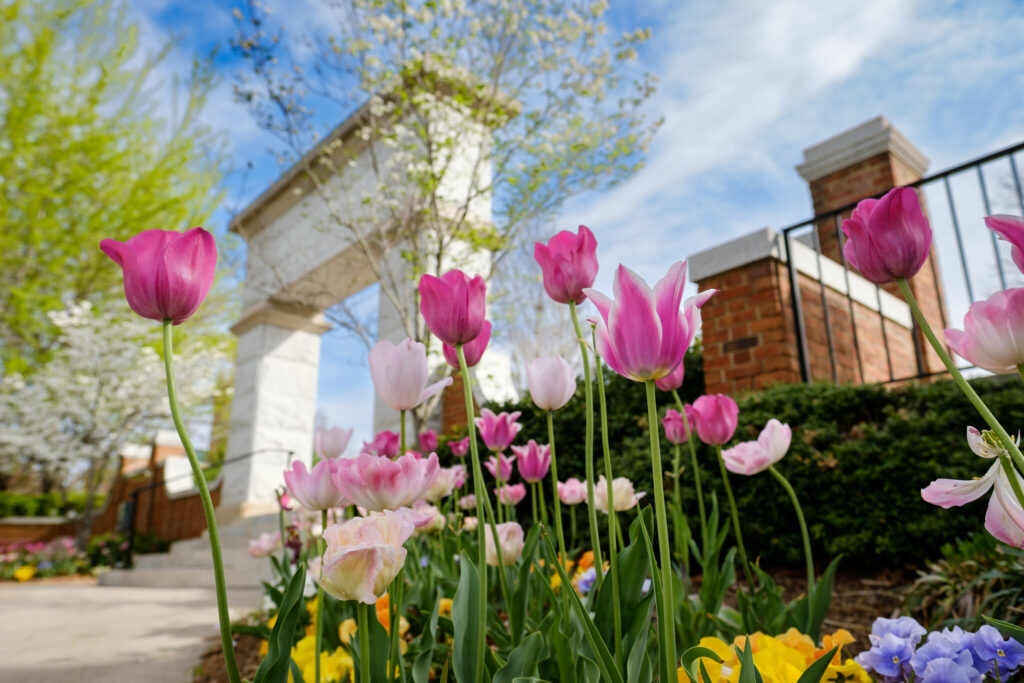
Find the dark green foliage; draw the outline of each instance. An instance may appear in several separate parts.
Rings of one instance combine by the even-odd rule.
[[[754,438],[772,416],[793,426],[792,450],[777,467],[792,482],[805,511],[819,568],[840,553],[846,568],[918,565],[936,555],[940,546],[982,527],[985,501],[947,511],[922,501],[919,491],[933,480],[942,477],[966,479],[983,474],[987,464],[970,452],[965,439],[966,426],[985,427],[980,417],[951,381],[940,381],[889,388],[877,385],[779,385],[740,399],[740,421],[733,443]],[[750,477],[731,477],[743,524],[744,537],[751,556],[765,564],[800,566],[803,552],[794,512],[776,480],[766,474]],[[644,387],[608,371],[606,378],[614,475],[630,478],[638,491],[652,491]],[[582,381],[574,401],[554,415],[560,478],[584,477]],[[973,386],[1012,434],[1024,424],[1024,388],[1009,378],[975,379]],[[519,403],[492,407],[496,410],[521,410],[524,428],[516,442],[547,441],[544,414],[527,398]],[[706,498],[714,491],[724,500],[717,464],[710,447],[698,447]],[[679,394],[688,403],[703,392],[702,378],[693,366],[700,358],[687,355],[687,380]],[[690,467],[681,476],[683,506],[693,528],[698,515]],[[673,446],[662,438],[663,462],[672,463]],[[674,405],[670,394],[658,393],[661,412]],[[666,495],[671,496],[672,479],[665,477]],[[600,463],[600,438],[596,438],[596,461]],[[578,548],[587,542],[582,537],[573,542]],[[682,464],[690,460],[684,446]]]
[[[70,512],[81,513],[85,506],[85,493],[72,493],[68,494],[66,503],[62,501],[59,492],[52,492],[41,494],[21,494],[4,491],[0,491],[0,518],[15,516],[24,516],[29,517],[36,516],[49,517],[66,515]],[[103,505],[104,494],[99,494],[95,504],[98,508]]]

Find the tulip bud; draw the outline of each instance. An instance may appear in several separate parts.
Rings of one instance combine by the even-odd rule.
[[[485,444],[489,450],[499,453],[507,449],[523,426],[517,422],[520,412],[504,413],[496,414],[484,407],[480,417],[475,418],[476,425]]]
[[[538,445],[535,440],[530,439],[526,446],[512,446],[512,450],[516,453],[516,456],[519,472],[523,479],[528,482],[538,482],[544,479],[550,467],[550,445]]]
[[[632,509],[646,493],[635,493],[632,482],[628,478],[621,477],[612,479],[613,499],[613,506],[616,512]],[[607,481],[601,474],[594,488],[594,504],[597,510],[608,514]]]
[[[463,344],[463,352],[467,367],[474,367],[478,365],[490,341],[492,326],[490,322],[485,320],[482,325],[479,334],[471,341]],[[442,351],[447,363],[457,371],[461,368],[456,347],[444,342],[442,346]]]
[[[571,478],[564,482],[558,482],[558,494],[561,502],[567,505],[578,505],[585,501],[587,497],[587,489],[585,484],[576,478]]]
[[[522,553],[524,545],[524,533],[522,528],[518,523],[509,522],[497,525],[501,554],[501,560],[504,565],[510,565],[515,563]],[[495,548],[492,530],[489,528],[485,530],[486,559],[487,565],[499,567],[498,555]]]
[[[428,328],[440,341],[455,346],[473,341],[480,333],[484,322],[486,285],[482,277],[478,275],[470,278],[460,270],[450,270],[439,278],[428,274],[421,277],[418,288],[420,295],[420,309]]]
[[[722,445],[731,440],[736,429],[738,418],[738,407],[733,399],[725,394],[700,396],[693,404],[696,418],[695,430],[702,441],[710,445]]]
[[[529,391],[532,399],[537,406],[543,410],[557,410],[567,404],[574,394],[576,389],[576,383],[575,374],[567,361],[559,357],[543,357],[533,360],[527,367],[527,376]]]
[[[316,430],[314,440],[314,451],[320,459],[332,459],[340,457],[346,449],[354,430],[350,428],[346,430],[338,427],[333,427],[328,429],[321,428]]]
[[[860,201],[849,218],[844,220],[841,227],[846,238],[843,253],[848,263],[855,268],[866,278],[878,285],[902,278],[910,278],[918,272],[927,258],[932,242],[932,231],[922,210],[916,191],[910,188],[901,187],[890,190],[880,200],[868,199]]]
[[[376,344],[369,354],[369,366],[374,385],[383,402],[396,411],[411,410],[433,395],[452,383],[453,379],[449,377],[428,386],[429,371],[427,363],[425,345],[407,338],[397,345],[388,340],[382,340]]]
[[[535,243],[534,256],[542,270],[545,291],[554,301],[567,304],[571,301],[577,304],[582,303],[585,298],[584,289],[593,285],[598,269],[598,262],[596,254],[596,241],[592,232],[585,226],[580,225],[576,235],[566,231],[562,231],[555,235],[547,244]]]

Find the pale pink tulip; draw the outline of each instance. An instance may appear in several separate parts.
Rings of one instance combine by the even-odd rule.
[[[455,468],[440,468],[437,476],[434,482],[424,495],[424,499],[428,501],[435,502],[452,494],[456,484],[458,472]]]
[[[524,545],[524,533],[522,527],[515,521],[496,525],[499,539],[501,555],[501,562],[505,565],[512,565],[518,560],[522,553]],[[494,535],[489,527],[485,532],[486,554],[486,563],[491,566],[499,567],[499,559],[494,543]]]
[[[327,593],[340,600],[354,600],[370,605],[375,604],[377,598],[382,596],[404,565],[407,553],[404,544],[414,532],[414,526],[396,513],[390,511],[361,518],[355,518],[327,528],[323,535],[327,543],[321,571],[321,585]]]
[[[571,478],[564,482],[557,482],[558,494],[561,502],[567,505],[579,505],[587,499],[587,489],[586,484],[576,478]]]
[[[314,440],[314,451],[320,459],[331,459],[340,457],[345,451],[353,433],[353,429],[345,429],[337,427],[332,427],[327,429],[321,428],[316,430]]]
[[[480,361],[490,341],[492,326],[490,322],[485,320],[482,325],[479,334],[471,341],[463,344],[463,352],[467,367],[475,367]],[[445,343],[442,346],[442,351],[447,363],[456,370],[460,369],[457,349],[452,345]]]
[[[921,207],[917,192],[911,188],[901,187],[890,190],[880,200],[868,199],[860,201],[849,218],[843,221],[841,228],[846,238],[843,252],[847,262],[869,280],[877,284],[887,283],[900,278],[910,278],[918,272],[927,258],[932,242],[932,231]]]
[[[788,451],[791,444],[792,434],[790,426],[781,422],[775,418],[771,418],[759,434],[758,443],[772,461],[777,462],[783,458]]]
[[[530,395],[534,403],[543,410],[556,410],[562,408],[574,395],[576,388],[575,374],[568,362],[560,357],[542,357],[534,360],[527,365],[527,379]]]
[[[463,518],[463,529],[468,532],[472,532],[476,530],[478,526],[478,519],[474,516],[467,516]]]
[[[435,505],[417,504],[413,509],[418,513],[422,514],[427,517],[428,522],[422,525],[417,525],[415,534],[425,534],[436,533],[444,529],[447,524],[447,519]]]
[[[469,494],[460,498],[457,502],[460,509],[466,510],[470,510],[475,509],[476,503],[476,499],[474,494]]]
[[[394,460],[370,455],[361,455],[355,458],[338,460],[334,476],[334,482],[350,501],[371,511],[393,510],[411,505],[424,498],[438,476],[440,470],[436,454],[431,454],[428,458],[418,459],[409,453]]]
[[[585,226],[580,225],[576,235],[568,231],[560,231],[546,243],[535,242],[534,257],[542,269],[544,290],[554,301],[565,304],[572,302],[579,304],[585,299],[584,289],[592,286],[598,271],[598,262],[596,254],[596,241],[592,232]]]
[[[497,456],[490,456],[487,461],[482,464],[490,473],[494,478],[500,482],[509,480],[513,470],[513,464],[516,460],[516,456],[506,456],[502,453],[498,453]]]
[[[636,506],[640,499],[646,496],[645,492],[635,493],[633,483],[625,477],[619,477],[612,480],[613,507],[615,511],[623,511],[631,509]],[[597,510],[609,514],[607,480],[601,474],[594,488],[594,505]]]
[[[531,439],[526,446],[515,446],[511,447],[516,456],[517,465],[520,475],[525,481],[533,483],[543,480],[549,471],[551,459],[549,445],[538,445],[535,440]]]
[[[100,241],[100,249],[122,268],[124,291],[131,310],[142,317],[159,321],[171,320],[176,326],[191,317],[201,304],[213,283],[216,269],[217,253],[213,235],[202,228],[196,227],[183,233],[155,229],[143,231],[125,242],[109,239]]]
[[[455,488],[460,488],[465,485],[468,477],[468,471],[466,466],[462,464],[457,464],[450,467],[450,469],[453,473]]]
[[[996,292],[988,300],[972,303],[964,319],[964,330],[945,329],[945,337],[953,351],[976,366],[994,373],[1007,374],[1017,372],[1018,366],[1024,363],[1024,288],[1012,288]]]
[[[327,510],[349,504],[344,495],[333,482],[333,473],[339,460],[323,460],[316,464],[311,470],[307,471],[305,464],[301,460],[293,463],[292,469],[284,471],[284,478],[289,496],[308,510]]]
[[[521,414],[518,410],[509,414],[505,412],[496,414],[484,407],[480,417],[474,418],[481,437],[488,449],[494,452],[501,452],[509,447],[523,426],[516,421]]]
[[[499,502],[503,504],[512,505],[516,505],[524,499],[526,494],[526,488],[523,483],[512,485],[505,485],[495,489],[494,492]]]
[[[420,309],[428,328],[440,341],[455,346],[473,341],[480,333],[484,322],[485,308],[486,284],[480,275],[470,278],[458,269],[447,272],[439,278],[428,274],[421,277],[418,288],[420,295]]]
[[[1024,218],[1008,215],[995,215],[986,217],[985,221],[987,226],[1003,239],[1011,243],[1011,257],[1018,268],[1024,273]]]
[[[447,444],[451,450],[453,455],[457,457],[463,457],[468,453],[469,447],[469,437],[467,436],[460,440],[454,441],[448,441]]]
[[[429,429],[419,434],[418,440],[421,451],[425,453],[435,452],[438,447],[438,435],[436,431],[431,429]]]
[[[615,300],[590,288],[583,290],[600,312],[601,320],[597,321],[597,348],[604,362],[617,373],[635,381],[657,380],[669,374],[682,360],[693,339],[697,327],[692,311],[679,310],[686,277],[686,262],[677,262],[652,290],[640,276],[621,265],[616,274],[613,288]],[[710,290],[687,302],[688,308],[699,308],[715,291]]]
[[[711,445],[722,445],[731,440],[736,429],[738,418],[738,406],[732,398],[723,394],[705,395],[698,398],[693,404],[696,420],[693,426],[699,437],[705,443]]]
[[[428,386],[429,372],[424,345],[411,339],[406,339],[397,345],[388,340],[382,340],[375,345],[369,355],[369,366],[374,385],[383,402],[396,411],[411,410],[430,397],[452,383],[452,378],[448,377]]]
[[[775,462],[757,441],[746,441],[738,444],[728,449],[723,450],[722,455],[726,468],[733,473],[750,476],[765,471]]]
[[[268,556],[273,553],[281,547],[281,536],[279,531],[271,533],[262,533],[256,538],[249,541],[248,551],[251,557],[256,558],[260,558]]]

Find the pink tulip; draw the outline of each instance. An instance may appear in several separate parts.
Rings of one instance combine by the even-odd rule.
[[[421,451],[428,453],[436,451],[438,447],[438,435],[436,431],[431,429],[429,429],[419,434],[418,439]]]
[[[453,455],[457,457],[463,457],[468,453],[469,447],[469,437],[467,436],[460,440],[454,441],[448,441],[447,444],[451,450]]]
[[[522,553],[524,545],[524,535],[522,527],[518,523],[512,522],[496,525],[501,553],[501,563],[508,565],[514,564],[518,560]],[[489,527],[485,535],[487,565],[499,567],[499,558],[494,543],[494,535]]]
[[[476,338],[481,331],[484,322],[486,285],[482,277],[478,275],[471,279],[459,269],[446,272],[439,278],[428,274],[421,277],[418,287],[421,299],[420,309],[429,330],[443,342],[455,346],[468,343]]]
[[[713,289],[687,301],[688,310],[680,310],[686,275],[686,262],[676,262],[653,290],[636,274],[620,265],[615,277],[613,288],[615,300],[590,288],[583,290],[597,308],[602,318],[597,324],[597,348],[604,362],[616,372],[635,381],[657,380],[671,373],[682,360],[697,330],[696,318],[693,309],[698,308],[713,294]]]
[[[433,395],[452,383],[452,378],[448,377],[428,386],[429,373],[425,345],[410,339],[406,339],[397,345],[388,340],[382,340],[374,346],[369,355],[369,366],[374,385],[383,402],[396,411],[411,410]]]
[[[386,430],[377,434],[372,442],[364,442],[360,455],[366,454],[391,458],[398,454],[400,447],[400,434]]]
[[[792,430],[789,426],[772,417],[760,433],[757,441],[760,447],[773,462],[777,462],[785,456],[791,444]]]
[[[480,417],[475,418],[476,425],[485,444],[490,451],[501,452],[509,447],[523,426],[516,421],[521,414],[518,410],[509,414],[504,412],[497,415],[488,409],[483,408]]]
[[[251,557],[256,558],[267,557],[281,547],[281,536],[279,531],[271,533],[262,533],[255,539],[250,540],[248,550]]]
[[[333,481],[333,473],[340,460],[324,460],[318,463],[308,473],[304,463],[300,460],[293,463],[292,469],[284,471],[284,478],[288,493],[291,497],[308,510],[326,510],[348,504],[343,493],[335,485]]]
[[[490,321],[485,320],[477,337],[463,345],[463,351],[467,367],[474,367],[479,363],[490,341],[492,327]],[[448,364],[455,369],[460,369],[457,349],[452,345],[445,343],[441,346],[443,354]]]
[[[750,476],[768,469],[774,462],[762,448],[757,441],[745,441],[721,452],[726,467],[730,472]]]
[[[520,483],[515,485],[505,485],[495,489],[494,492],[499,502],[503,504],[516,505],[523,500],[526,494],[526,489],[524,484]]]
[[[585,484],[576,478],[571,478],[564,482],[558,482],[558,494],[561,502],[567,505],[577,505],[583,502],[587,499],[587,489]]]
[[[340,457],[346,449],[354,430],[350,428],[346,430],[338,427],[334,427],[327,429],[320,428],[316,430],[314,440],[314,451],[320,459],[332,459]]]
[[[551,238],[546,245],[539,242],[535,243],[534,256],[542,270],[545,291],[554,301],[565,304],[571,301],[577,304],[582,303],[586,296],[583,290],[592,286],[598,271],[598,262],[596,254],[596,241],[592,232],[585,226],[580,225],[575,235],[568,231],[561,231]]]
[[[454,485],[456,488],[460,488],[465,485],[468,477],[468,471],[465,465],[461,464],[456,464],[449,468],[453,473],[454,481]]]
[[[420,503],[413,508],[417,513],[425,515],[427,521],[425,524],[417,525],[415,534],[420,534],[435,533],[444,529],[447,525],[447,518],[436,506]]]
[[[722,445],[728,442],[732,438],[736,428],[738,419],[738,406],[732,398],[725,394],[701,396],[694,402],[693,406],[696,419],[694,427],[700,439],[705,443],[711,445]]]
[[[490,456],[487,461],[483,463],[484,467],[488,470],[493,477],[500,482],[509,480],[512,473],[513,464],[516,460],[516,456],[506,456],[502,453],[498,453],[497,456]]]
[[[203,228],[195,227],[183,233],[155,229],[143,231],[125,242],[109,239],[100,241],[100,249],[122,268],[125,295],[132,310],[142,317],[160,321],[171,320],[176,326],[191,317],[202,303],[214,281],[217,257],[216,247],[213,236]]]
[[[463,529],[467,532],[472,532],[476,530],[478,526],[478,519],[473,516],[467,516],[463,518]],[[474,504],[475,507],[475,501]]]
[[[286,489],[276,490],[278,503],[282,511],[290,511],[292,508],[292,503]]]
[[[847,262],[869,280],[877,284],[890,282],[900,278],[910,278],[918,272],[928,256],[932,241],[932,232],[914,189],[903,187],[890,190],[880,200],[866,199],[858,203],[851,216],[842,222],[842,230],[847,239],[843,252]]]
[[[403,455],[394,460],[363,454],[355,458],[338,460],[334,476],[334,482],[350,501],[371,511],[392,510],[411,505],[424,498],[438,476],[440,470],[436,454],[431,454],[428,458],[418,459],[410,454]]]
[[[967,431],[968,443],[977,456],[994,460],[984,477],[968,480],[939,479],[934,481],[921,491],[922,498],[926,501],[944,508],[963,505],[979,498],[993,489],[986,514],[985,527],[995,538],[1017,548],[1024,548],[1024,510],[1014,495],[1011,482],[998,457],[1004,451],[1001,446],[994,446],[987,442],[977,429],[970,427]],[[1024,486],[1024,478],[1014,469],[1014,475],[1020,484]]]
[[[461,510],[471,510],[475,509],[476,503],[476,499],[474,494],[468,494],[458,499],[457,504]]]
[[[1019,269],[1024,273],[1024,218],[1007,215],[994,215],[985,218],[986,225],[1003,239],[1012,244],[1011,257]]]
[[[531,439],[526,446],[515,446],[511,447],[516,456],[520,476],[526,481],[531,483],[542,481],[547,474],[550,467],[550,445],[538,445],[535,440]]]
[[[623,511],[631,509],[637,505],[640,499],[647,495],[643,492],[635,493],[633,484],[629,479],[622,477],[612,479],[613,499],[613,506],[615,511]],[[608,514],[607,480],[601,474],[594,488],[594,505],[597,510]]]
[[[536,405],[543,410],[556,410],[562,408],[574,395],[576,388],[576,380],[574,371],[567,361],[560,357],[541,357],[530,362],[527,367],[527,379],[531,398]]]
[[[1024,363],[1024,288],[1014,288],[996,292],[988,300],[972,303],[964,319],[964,330],[945,329],[945,337],[950,347],[959,355],[979,367],[994,373],[1007,374],[1016,372],[1018,365]]]
[[[454,468],[440,468],[436,478],[431,486],[424,495],[424,499],[428,501],[435,502],[450,495],[456,487],[456,480],[459,472]]]
[[[668,409],[665,416],[662,420],[663,427],[667,438],[670,443],[677,444],[682,444],[687,442],[689,437],[689,433],[686,428],[688,422],[690,430],[693,430],[696,422],[696,413],[692,405],[687,404],[683,406],[686,413],[686,420],[684,423],[683,414],[673,409]]]
[[[414,532],[414,526],[396,513],[390,511],[361,518],[355,518],[327,528],[323,535],[327,543],[322,565],[320,583],[325,591],[339,600],[355,600],[370,605],[375,604],[377,598],[382,596],[404,565],[407,553],[404,544]]]
[[[671,372],[660,379],[656,380],[655,385],[659,390],[667,392],[679,389],[683,383],[685,371],[685,363],[682,360]]]

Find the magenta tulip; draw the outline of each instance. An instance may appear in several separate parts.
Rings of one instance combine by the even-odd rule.
[[[396,411],[411,410],[433,395],[452,383],[452,378],[448,377],[428,386],[429,372],[424,345],[411,339],[406,339],[397,345],[388,340],[382,340],[375,345],[369,355],[369,366],[374,385],[383,402]]]
[[[470,278],[460,270],[450,270],[439,278],[428,274],[421,277],[418,287],[421,299],[420,309],[429,330],[443,342],[455,346],[473,341],[480,333],[484,322],[486,285],[482,277],[478,275]]]
[[[662,420],[663,427],[668,441],[674,444],[682,444],[687,442],[689,437],[689,433],[686,428],[686,422],[688,422],[690,430],[694,429],[696,418],[696,414],[692,405],[687,404],[683,407],[686,412],[686,421],[684,423],[683,414],[673,409],[668,409],[665,416]]]
[[[467,367],[475,367],[480,361],[490,341],[492,326],[490,322],[485,320],[477,337],[463,345],[463,351]],[[443,354],[448,364],[452,367],[456,369],[460,368],[457,350],[454,346],[444,343],[442,347]]]
[[[593,289],[584,291],[603,317],[597,324],[597,347],[605,363],[619,374],[636,381],[657,380],[671,373],[682,360],[697,329],[696,318],[693,310],[708,300],[714,291],[705,292],[687,302],[687,310],[680,310],[686,275],[686,262],[676,262],[653,290],[636,274],[620,264],[613,286],[615,300]]]
[[[972,303],[964,319],[964,330],[945,329],[945,337],[950,347],[959,355],[979,367],[994,373],[1005,374],[1016,372],[1019,365],[1024,364],[1024,288],[1014,288],[996,292],[988,300]]]
[[[463,457],[468,453],[469,447],[469,437],[467,436],[460,440],[454,441],[448,441],[447,444],[451,450],[453,455],[457,457]]]
[[[986,217],[985,221],[987,226],[1003,239],[1011,243],[1011,257],[1018,268],[1024,273],[1024,218],[1007,215],[995,215]]]
[[[685,364],[681,361],[670,373],[655,381],[655,385],[659,390],[668,392],[679,389],[683,383],[685,371]]]
[[[400,449],[400,435],[392,431],[386,430],[377,434],[372,442],[364,442],[360,455],[365,454],[390,458],[396,456]]]
[[[551,458],[550,457],[550,445],[538,445],[535,440],[531,439],[526,446],[515,446],[511,447],[516,456],[517,464],[520,475],[525,481],[532,483],[542,481],[549,471]]]
[[[405,454],[394,460],[370,455],[361,455],[353,459],[333,461],[338,464],[334,474],[334,483],[350,501],[371,511],[396,510],[424,499],[438,476],[440,468],[436,454],[432,454],[427,458],[420,459],[410,454]]]
[[[289,496],[308,510],[327,510],[348,504],[343,493],[333,482],[333,476],[338,460],[323,460],[315,465],[311,470],[307,471],[305,464],[301,461],[297,461],[292,465],[292,469],[284,471],[284,478]]]
[[[500,482],[509,480],[512,474],[513,464],[516,460],[516,456],[506,456],[502,453],[498,453],[497,456],[490,456],[487,461],[482,464],[491,474],[494,478]]]
[[[159,321],[171,320],[176,326],[191,317],[201,304],[213,283],[216,269],[217,253],[213,235],[197,226],[183,233],[155,229],[143,231],[125,242],[109,239],[100,241],[100,248],[122,268],[125,295],[132,310],[142,317]]]
[[[480,417],[474,418],[481,437],[488,449],[494,452],[501,452],[509,447],[523,426],[516,421],[521,414],[518,410],[509,414],[505,412],[496,414],[484,407]]]
[[[703,443],[711,445],[722,445],[728,442],[733,437],[738,421],[738,406],[731,397],[722,394],[701,396],[693,403],[694,413],[696,418],[694,428]]]
[[[922,210],[916,190],[902,187],[890,190],[880,200],[866,199],[858,203],[851,216],[842,222],[842,230],[847,239],[843,252],[847,262],[869,280],[877,284],[887,283],[900,278],[910,278],[918,272],[928,256],[932,241],[932,231]]]
[[[429,429],[419,434],[418,439],[421,451],[428,453],[436,451],[438,447],[438,435],[435,430]]]
[[[580,225],[576,235],[568,231],[561,231],[549,240],[546,245],[539,242],[535,243],[534,256],[537,263],[541,266],[545,291],[554,301],[565,304],[572,302],[580,305],[586,297],[584,289],[592,286],[598,271],[598,262],[596,254],[596,241],[592,232],[585,226]]]
[[[340,457],[345,451],[353,433],[353,429],[345,429],[337,427],[333,427],[326,429],[322,428],[316,429],[314,440],[314,451],[320,459],[332,459]]]
[[[557,482],[559,500],[566,505],[577,505],[585,501],[587,497],[587,489],[585,483],[576,478],[571,478],[564,482]]]
[[[512,505],[516,505],[524,499],[526,494],[526,489],[525,484],[520,483],[515,485],[505,485],[495,489],[494,492],[499,502],[503,504]]]
[[[536,405],[543,410],[557,410],[567,404],[574,394],[576,389],[576,380],[574,371],[567,361],[560,357],[542,357],[534,360],[527,365],[527,380],[531,398]]]
[[[351,519],[340,524],[329,526],[322,535],[326,541],[326,551],[323,558],[320,584],[327,593],[340,600],[353,600],[372,605],[383,595],[404,565],[407,553],[404,544],[414,532],[415,526],[397,513],[387,512],[366,517]]]

